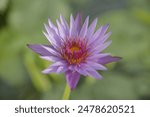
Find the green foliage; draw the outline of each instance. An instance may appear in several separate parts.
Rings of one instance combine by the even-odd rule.
[[[7,9],[8,1],[10,0],[1,0],[0,3],[0,14],[1,14]]]
[[[150,46],[150,11],[148,2],[141,0],[115,0],[111,1],[107,0],[106,1],[98,0],[83,0],[79,1],[61,0],[23,0],[25,1],[17,0],[1,0],[0,3],[0,99],[61,99],[65,86],[66,81],[63,74],[53,74],[45,75],[40,72],[51,64],[41,59],[37,55],[27,48],[26,44],[31,43],[48,43],[42,33],[44,29],[43,23],[47,23],[47,19],[50,18],[54,23],[61,13],[68,21],[70,13],[76,13],[80,11],[84,16],[89,15],[93,17],[99,17],[99,21],[98,25],[109,23],[112,32],[111,39],[114,41],[106,51],[124,58],[118,63],[112,63],[108,65],[109,71],[99,72],[105,77],[101,80],[96,80],[90,77],[84,78],[82,75],[77,88],[71,93],[71,99],[150,99],[150,58],[149,54]]]

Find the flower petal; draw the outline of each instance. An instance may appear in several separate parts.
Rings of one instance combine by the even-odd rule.
[[[61,60],[59,61],[54,63],[50,66],[67,66],[67,63],[65,61]]]
[[[96,70],[89,65],[84,63],[81,64],[85,71],[86,71],[87,75],[88,75],[97,79],[101,79],[102,77]]]
[[[101,33],[101,35],[104,35],[108,29],[109,28],[109,24],[107,24],[103,26]]]
[[[100,53],[102,54],[96,53],[98,54],[92,54],[86,58],[88,59],[86,60],[92,60],[97,61],[98,58],[100,58],[110,55],[109,53]]]
[[[59,66],[56,71],[57,74],[63,73],[67,71],[69,69],[65,66]]]
[[[46,37],[51,44],[56,46],[60,46],[61,44],[61,40],[60,36],[56,33],[54,29],[53,29],[47,25],[46,24],[44,25],[47,32],[48,33],[43,32]]]
[[[56,26],[51,22],[50,18],[49,17],[48,22],[49,26],[54,30],[55,30],[55,31],[58,35],[58,31]]]
[[[95,35],[92,35],[90,39],[89,39],[87,44],[88,44],[89,47],[92,43],[94,43],[95,40],[98,36],[98,34],[99,36],[102,30],[103,26],[100,26],[98,30],[93,34]]]
[[[93,68],[97,70],[106,70],[108,69],[104,66],[96,62],[91,61],[87,61],[87,65],[92,67]]]
[[[42,45],[43,48],[48,51],[53,55],[61,57],[60,53],[52,47],[48,46],[46,46]]]
[[[91,39],[92,36],[96,27],[97,22],[98,18],[96,18],[90,25],[87,32],[87,38],[90,39]]]
[[[102,46],[97,47],[96,50],[100,52],[107,48],[112,42],[112,40],[110,40],[108,41],[103,44],[102,45]]]
[[[86,71],[84,69],[84,65],[83,67],[82,63],[78,65],[69,65],[68,69],[71,71],[77,71],[78,73],[83,75],[86,76],[88,75]]]
[[[53,67],[49,66],[51,67],[49,67],[41,72],[44,74],[48,74],[54,72],[54,74],[57,70],[59,68],[55,66]]]
[[[65,64],[64,64],[60,62],[57,62],[51,65],[46,69],[42,71],[42,73],[47,74],[48,74],[53,72],[58,74],[61,73],[66,72],[68,69]]]
[[[89,40],[88,45],[89,46],[94,43],[95,44],[97,45],[97,43],[101,43],[99,41],[104,38],[104,35],[109,27],[109,24],[108,24],[104,26],[100,26],[100,27],[95,33],[92,38],[92,40]]]
[[[96,40],[100,35],[101,37],[102,31],[104,26],[100,26],[99,28],[94,34],[92,38],[94,39],[92,40]]]
[[[98,63],[103,64],[103,65],[108,63],[115,62],[119,61],[121,58],[121,57],[114,56],[108,55],[110,56],[104,56],[106,57],[99,58]]]
[[[101,36],[97,39],[95,41],[93,41],[93,43],[91,43],[91,45],[93,47],[99,46],[98,43],[101,44],[105,43],[105,41],[108,39],[112,32],[110,31],[110,32],[108,32],[107,34]],[[107,43],[107,42],[106,43]]]
[[[82,21],[82,17],[80,13],[78,13],[75,20],[75,24],[77,32],[77,34],[78,36],[81,29]]]
[[[46,49],[42,47],[45,46],[49,47],[49,45],[35,44],[27,44],[27,46],[33,50],[35,52],[43,56],[51,56],[53,54]]]
[[[112,33],[111,31],[109,32],[108,33],[104,35],[104,37],[100,39],[100,43],[104,43],[110,36]]]
[[[95,32],[94,37],[93,35],[94,40],[98,40],[97,39],[99,40],[102,36],[103,37],[107,30],[108,30],[109,26],[109,24],[102,26]]]
[[[84,39],[87,33],[88,25],[89,21],[89,17],[88,15],[81,29],[79,36],[81,39]]]
[[[75,67],[75,70],[79,73],[85,76],[89,75],[88,74],[86,70],[85,69],[84,65],[82,65],[82,62],[81,64]]]
[[[87,68],[86,70],[88,73],[88,75],[93,77],[97,79],[101,79],[102,77],[95,69]]]
[[[95,46],[93,45],[92,44],[90,52],[94,54],[98,53],[102,51],[108,47],[112,42],[110,39],[109,41],[108,41],[104,43],[102,43],[98,45],[97,46],[95,42]],[[93,47],[94,47],[94,48],[93,49]]]
[[[75,37],[77,32],[76,31],[74,27],[75,26],[75,22],[73,16],[71,14],[70,19],[70,37]]]
[[[69,86],[72,91],[75,87],[76,87],[78,83],[80,78],[80,74],[74,71],[67,71],[66,74],[66,79]]]
[[[61,23],[64,27],[66,36],[69,36],[69,28],[68,24],[62,15],[60,15],[60,19]]]
[[[66,35],[65,28],[64,27],[57,19],[56,22],[58,27],[59,33],[59,34],[62,40],[63,39],[67,36]]]
[[[56,62],[61,60],[61,58],[53,56],[41,56],[39,57],[48,61]]]

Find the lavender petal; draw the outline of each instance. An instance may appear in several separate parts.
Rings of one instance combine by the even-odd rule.
[[[62,25],[64,26],[66,37],[69,36],[69,28],[68,24],[62,15],[60,15],[60,20]]]
[[[76,35],[76,31],[74,27],[75,26],[75,22],[73,16],[71,14],[70,19],[70,32],[69,36],[71,37],[75,37]]]
[[[57,71],[58,67],[54,66],[55,67],[51,66],[41,72],[44,74],[55,73]]]
[[[101,79],[103,77],[94,69],[88,68],[85,70],[89,73],[87,74],[92,77],[97,79]]]
[[[35,52],[43,56],[51,56],[53,54],[51,53],[46,49],[42,47],[44,46],[49,47],[49,45],[35,44],[27,44],[27,46],[33,50]]]
[[[88,61],[87,61],[86,65],[87,63],[87,65],[92,67],[93,68],[97,70],[106,70],[108,69],[104,66],[96,62]]]
[[[88,25],[89,21],[89,17],[88,15],[81,29],[79,36],[81,39],[84,39],[87,33]]]
[[[48,22],[49,26],[54,30],[55,30],[56,34],[58,34],[58,30],[56,26],[51,22],[50,18],[49,17]]]
[[[77,32],[77,34],[78,36],[81,29],[82,21],[82,17],[80,13],[78,13],[75,19],[75,24]]]
[[[87,38],[89,39],[93,39],[91,38],[93,34],[96,27],[97,22],[98,18],[96,18],[90,25],[87,32]]]
[[[62,60],[61,58],[54,56],[41,56],[39,57],[48,61],[56,62]]]
[[[106,57],[99,58],[98,63],[103,64],[104,65],[112,62],[116,62],[120,60],[122,58],[120,57],[114,56],[108,55],[110,56],[104,56]]]
[[[66,79],[69,86],[71,90],[75,89],[78,83],[80,78],[80,74],[74,71],[67,71],[66,74]]]
[[[87,74],[88,75],[97,79],[101,79],[103,77],[93,68],[91,68],[93,67],[85,63],[83,64],[82,62],[82,67],[83,67]]]

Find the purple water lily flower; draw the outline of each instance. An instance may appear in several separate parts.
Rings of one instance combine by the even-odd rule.
[[[66,80],[72,91],[75,87],[76,87],[80,78],[80,74],[85,76],[89,76],[93,77],[97,79],[101,79],[103,77],[96,71],[99,70],[107,70],[107,69],[104,65],[108,63],[115,62],[120,60],[120,57],[112,56],[108,53],[103,53],[101,52],[111,44],[111,40],[107,41],[106,41],[111,34],[111,32],[107,32],[109,25],[100,26],[96,32],[95,30],[97,22],[97,17],[89,26],[89,15],[85,20],[83,24],[82,23],[82,18],[80,14],[79,14],[74,18],[71,14],[70,19],[70,25],[67,23],[63,16],[60,15],[60,21],[56,19],[57,26],[55,26],[49,18],[48,23],[49,24],[45,25],[46,32],[43,32],[47,39],[48,39],[49,43],[48,45],[37,44],[31,45],[33,44],[28,44],[28,47],[32,49],[36,53],[40,54],[40,57],[46,60],[53,62],[53,64],[51,65],[46,69],[42,71],[43,73],[48,74],[54,72],[59,74],[60,73],[65,73],[66,77]]]

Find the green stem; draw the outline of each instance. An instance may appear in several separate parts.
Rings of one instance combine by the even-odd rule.
[[[70,88],[66,82],[66,86],[64,91],[63,98],[61,99],[65,100],[69,100],[70,95],[71,91]]]

